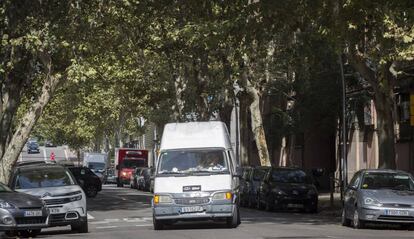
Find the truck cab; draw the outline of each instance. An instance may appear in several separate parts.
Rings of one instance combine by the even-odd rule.
[[[221,122],[216,121],[212,122],[171,123],[165,126],[161,142],[160,155],[156,164],[154,183],[154,196],[152,201],[154,230],[161,230],[166,223],[170,224],[177,221],[194,220],[222,220],[226,222],[228,227],[234,228],[240,224],[239,203],[239,188],[240,168],[233,154],[226,125]]]
[[[148,151],[144,150],[128,148],[120,148],[115,150],[115,164],[117,183],[117,187],[123,187],[124,184],[129,184],[131,176],[135,168],[148,167]]]

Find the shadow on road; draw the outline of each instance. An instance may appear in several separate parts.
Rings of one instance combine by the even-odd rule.
[[[151,207],[151,200],[152,196],[147,194],[143,194],[139,195],[136,194],[137,191],[128,190],[127,188],[123,189],[113,189],[107,188],[101,192],[94,198],[87,198],[88,211],[100,211],[123,210],[136,210]]]

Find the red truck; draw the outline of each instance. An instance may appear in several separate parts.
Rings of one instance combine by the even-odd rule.
[[[117,186],[122,188],[124,184],[129,184],[131,175],[136,167],[148,167],[148,151],[144,150],[129,148],[116,148],[115,151],[115,173],[117,181]]]

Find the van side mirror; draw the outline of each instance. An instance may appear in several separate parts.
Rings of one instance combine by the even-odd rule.
[[[236,177],[241,178],[242,176],[242,168],[241,167],[237,167],[234,174],[233,173],[233,177]]]

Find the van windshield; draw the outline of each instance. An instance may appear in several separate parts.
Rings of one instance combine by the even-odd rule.
[[[159,165],[158,174],[190,174],[205,173],[212,174],[225,173],[229,173],[229,167],[223,150],[213,149],[208,150],[181,150],[167,151],[161,154]]]

